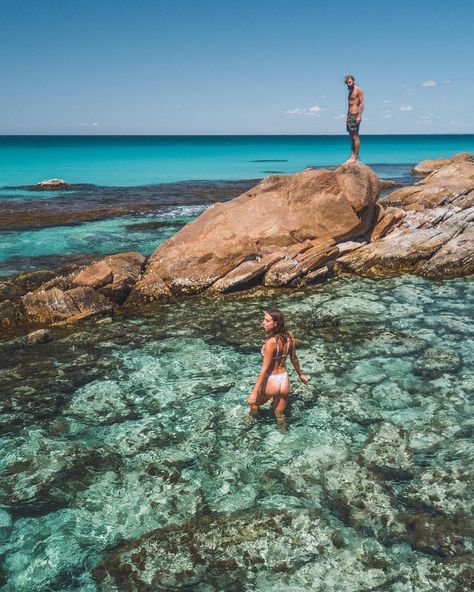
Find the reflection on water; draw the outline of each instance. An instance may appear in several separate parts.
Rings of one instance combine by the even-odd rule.
[[[0,553],[5,557],[0,576],[5,591],[151,589],[196,590],[380,590],[396,592],[469,589],[469,558],[472,548],[467,518],[472,511],[469,467],[473,460],[472,417],[474,330],[469,314],[474,302],[474,286],[468,278],[437,283],[406,277],[378,281],[359,279],[339,280],[302,292],[245,295],[223,300],[191,300],[150,310],[144,316],[117,320],[112,325],[80,327],[73,333],[57,333],[53,343],[13,351],[3,347],[2,368],[0,488]],[[284,310],[296,335],[301,365],[312,381],[305,387],[290,373],[293,387],[285,431],[278,428],[271,411],[263,411],[257,421],[249,420],[246,399],[260,369],[261,312],[272,305]]]

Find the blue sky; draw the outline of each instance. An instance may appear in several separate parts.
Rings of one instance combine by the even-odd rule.
[[[343,81],[344,74],[353,73],[367,97],[362,133],[474,133],[474,71],[472,67],[473,44],[474,0],[402,0],[397,4],[383,0],[336,1],[319,0],[0,0],[2,15],[0,22],[0,134],[275,134],[284,133],[343,134],[347,95]]]

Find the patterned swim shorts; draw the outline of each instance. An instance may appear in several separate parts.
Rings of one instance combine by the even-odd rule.
[[[346,129],[349,134],[358,134],[360,125],[360,123],[357,123],[356,120],[358,116],[357,114],[349,114],[347,117]]]

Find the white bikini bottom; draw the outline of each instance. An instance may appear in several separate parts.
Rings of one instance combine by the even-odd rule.
[[[271,374],[268,376],[268,380],[273,380],[281,388],[285,381],[286,380],[288,380],[288,375],[287,371],[282,373],[276,374]]]

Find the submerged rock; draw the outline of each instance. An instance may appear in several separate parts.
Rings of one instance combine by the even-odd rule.
[[[415,373],[419,374],[427,378],[436,378],[446,373],[454,373],[462,366],[462,361],[458,353],[454,351],[439,347],[433,347],[428,349],[419,357],[415,363],[414,368]]]
[[[361,453],[362,460],[369,469],[380,474],[389,479],[409,479],[413,477],[413,464],[407,441],[402,431],[392,424],[384,423],[374,436],[369,444],[366,445]]]
[[[464,468],[435,468],[426,470],[422,475],[403,488],[400,495],[404,502],[412,507],[439,513],[447,517],[470,516],[474,513],[474,501],[469,494],[473,491],[474,480],[468,467]]]
[[[259,573],[264,573],[271,578],[273,574],[290,573],[300,567],[313,562],[328,550],[334,548],[331,539],[332,532],[322,520],[303,511],[274,510],[263,513],[250,512],[246,515],[221,514],[206,516],[185,524],[159,529],[137,540],[122,546],[108,556],[94,571],[94,577],[100,590],[156,590],[160,589],[173,590],[207,589],[212,590],[243,590],[255,580]]]
[[[57,439],[53,440],[42,439],[42,434],[35,430],[23,438],[14,440],[4,450],[0,475],[0,502],[15,513],[25,515],[35,515],[45,513],[57,508],[67,506],[77,494],[77,489],[82,490],[107,463],[114,467],[118,460],[111,451],[103,446],[99,448],[68,443]]]
[[[352,461],[339,465],[325,473],[323,477],[323,488],[328,500],[329,505],[347,525],[367,533],[381,541],[398,540],[405,532],[405,528],[399,519],[399,510],[395,501],[380,483],[376,481],[368,470]]]
[[[28,345],[33,345],[47,343],[53,340],[53,336],[51,330],[47,329],[40,329],[27,334],[24,339],[24,343]]]
[[[469,518],[459,517],[454,519],[432,514],[419,512],[413,515],[408,515],[404,518],[408,528],[410,544],[416,550],[431,555],[443,557],[452,557],[466,555],[471,553],[473,548],[473,537],[474,533]]]

